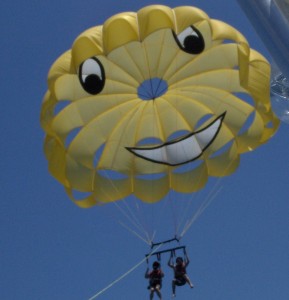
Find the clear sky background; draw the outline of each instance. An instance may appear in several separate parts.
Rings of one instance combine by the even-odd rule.
[[[0,230],[0,300],[26,300],[82,300],[89,299],[142,260],[149,247],[131,233],[118,224],[116,217],[111,217],[113,206],[84,210],[77,207],[68,199],[61,185],[48,173],[47,164],[42,148],[44,133],[40,127],[39,118],[42,99],[47,87],[46,82],[47,73],[54,60],[70,47],[75,38],[85,29],[100,24],[113,14],[124,11],[136,11],[142,7],[157,2],[145,0],[140,1],[90,0],[83,1],[51,0],[10,1],[2,0],[0,6],[1,56],[1,86],[0,90],[1,108],[0,129],[1,133]],[[220,182],[221,190],[210,205],[188,231],[182,242],[186,246],[191,262],[188,272],[195,285],[193,291],[186,286],[177,290],[177,299],[216,300],[287,300],[289,296],[288,274],[289,270],[289,125],[281,124],[279,131],[268,143],[255,151],[242,156],[241,164],[236,173]],[[268,53],[235,0],[204,0],[184,1],[157,1],[168,6],[192,5],[201,8],[213,18],[220,19],[234,26],[246,36],[252,48],[261,52],[269,59]],[[146,268],[144,264],[97,298],[112,300],[149,299],[146,281],[142,278]],[[163,288],[163,299],[169,299],[171,293],[170,284],[172,275],[165,265],[168,256],[163,256],[162,261],[166,275]],[[171,217],[168,211],[163,210],[161,220],[169,221]],[[112,213],[117,216],[118,211]],[[159,218],[157,210],[155,216]]]

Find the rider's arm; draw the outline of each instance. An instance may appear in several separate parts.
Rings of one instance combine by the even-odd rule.
[[[186,252],[185,253],[185,261],[184,262],[186,267],[190,262],[190,261],[188,256]]]
[[[148,267],[145,273],[145,278],[149,278],[149,269]]]
[[[174,268],[174,266],[172,262],[173,257],[172,256],[169,258],[168,265],[169,267]]]

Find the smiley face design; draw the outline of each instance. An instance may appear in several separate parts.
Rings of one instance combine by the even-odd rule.
[[[82,207],[88,207],[95,204],[114,201],[133,194],[143,201],[152,202],[160,200],[172,189],[179,192],[190,193],[204,187],[209,176],[221,177],[231,174],[237,168],[241,154],[254,149],[267,141],[278,128],[278,122],[271,110],[269,95],[270,66],[263,56],[249,47],[248,43],[241,33],[229,25],[209,18],[206,13],[195,7],[178,7],[173,9],[163,5],[154,5],[143,8],[135,13],[121,13],[110,18],[102,25],[87,30],[76,39],[71,49],[63,54],[52,66],[48,76],[48,89],[42,105],[41,124],[46,133],[44,150],[49,163],[49,170],[65,187],[72,200]],[[73,190],[85,193],[85,197],[80,201],[74,197]]]

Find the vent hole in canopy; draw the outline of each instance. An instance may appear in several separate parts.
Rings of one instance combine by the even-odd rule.
[[[70,133],[66,136],[65,143],[65,147],[68,148],[69,146],[79,133],[80,132],[82,127],[77,127],[79,128],[75,128],[69,132]]]
[[[58,114],[63,110],[69,105],[71,104],[71,101],[69,100],[61,100],[59,101],[58,101],[54,108],[54,115],[57,115]]]

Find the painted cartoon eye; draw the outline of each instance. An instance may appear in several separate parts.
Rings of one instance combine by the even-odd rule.
[[[102,65],[98,59],[94,58],[89,58],[80,65],[79,70],[79,79],[81,84],[85,91],[93,95],[97,94],[101,92],[104,86],[105,82],[105,76],[104,69]]]
[[[192,54],[197,54],[201,53],[204,49],[205,47],[205,43],[202,35],[199,30],[198,30],[193,26],[189,26],[191,27],[188,27],[180,33],[178,35],[174,34],[176,41],[181,49],[186,52]]]

